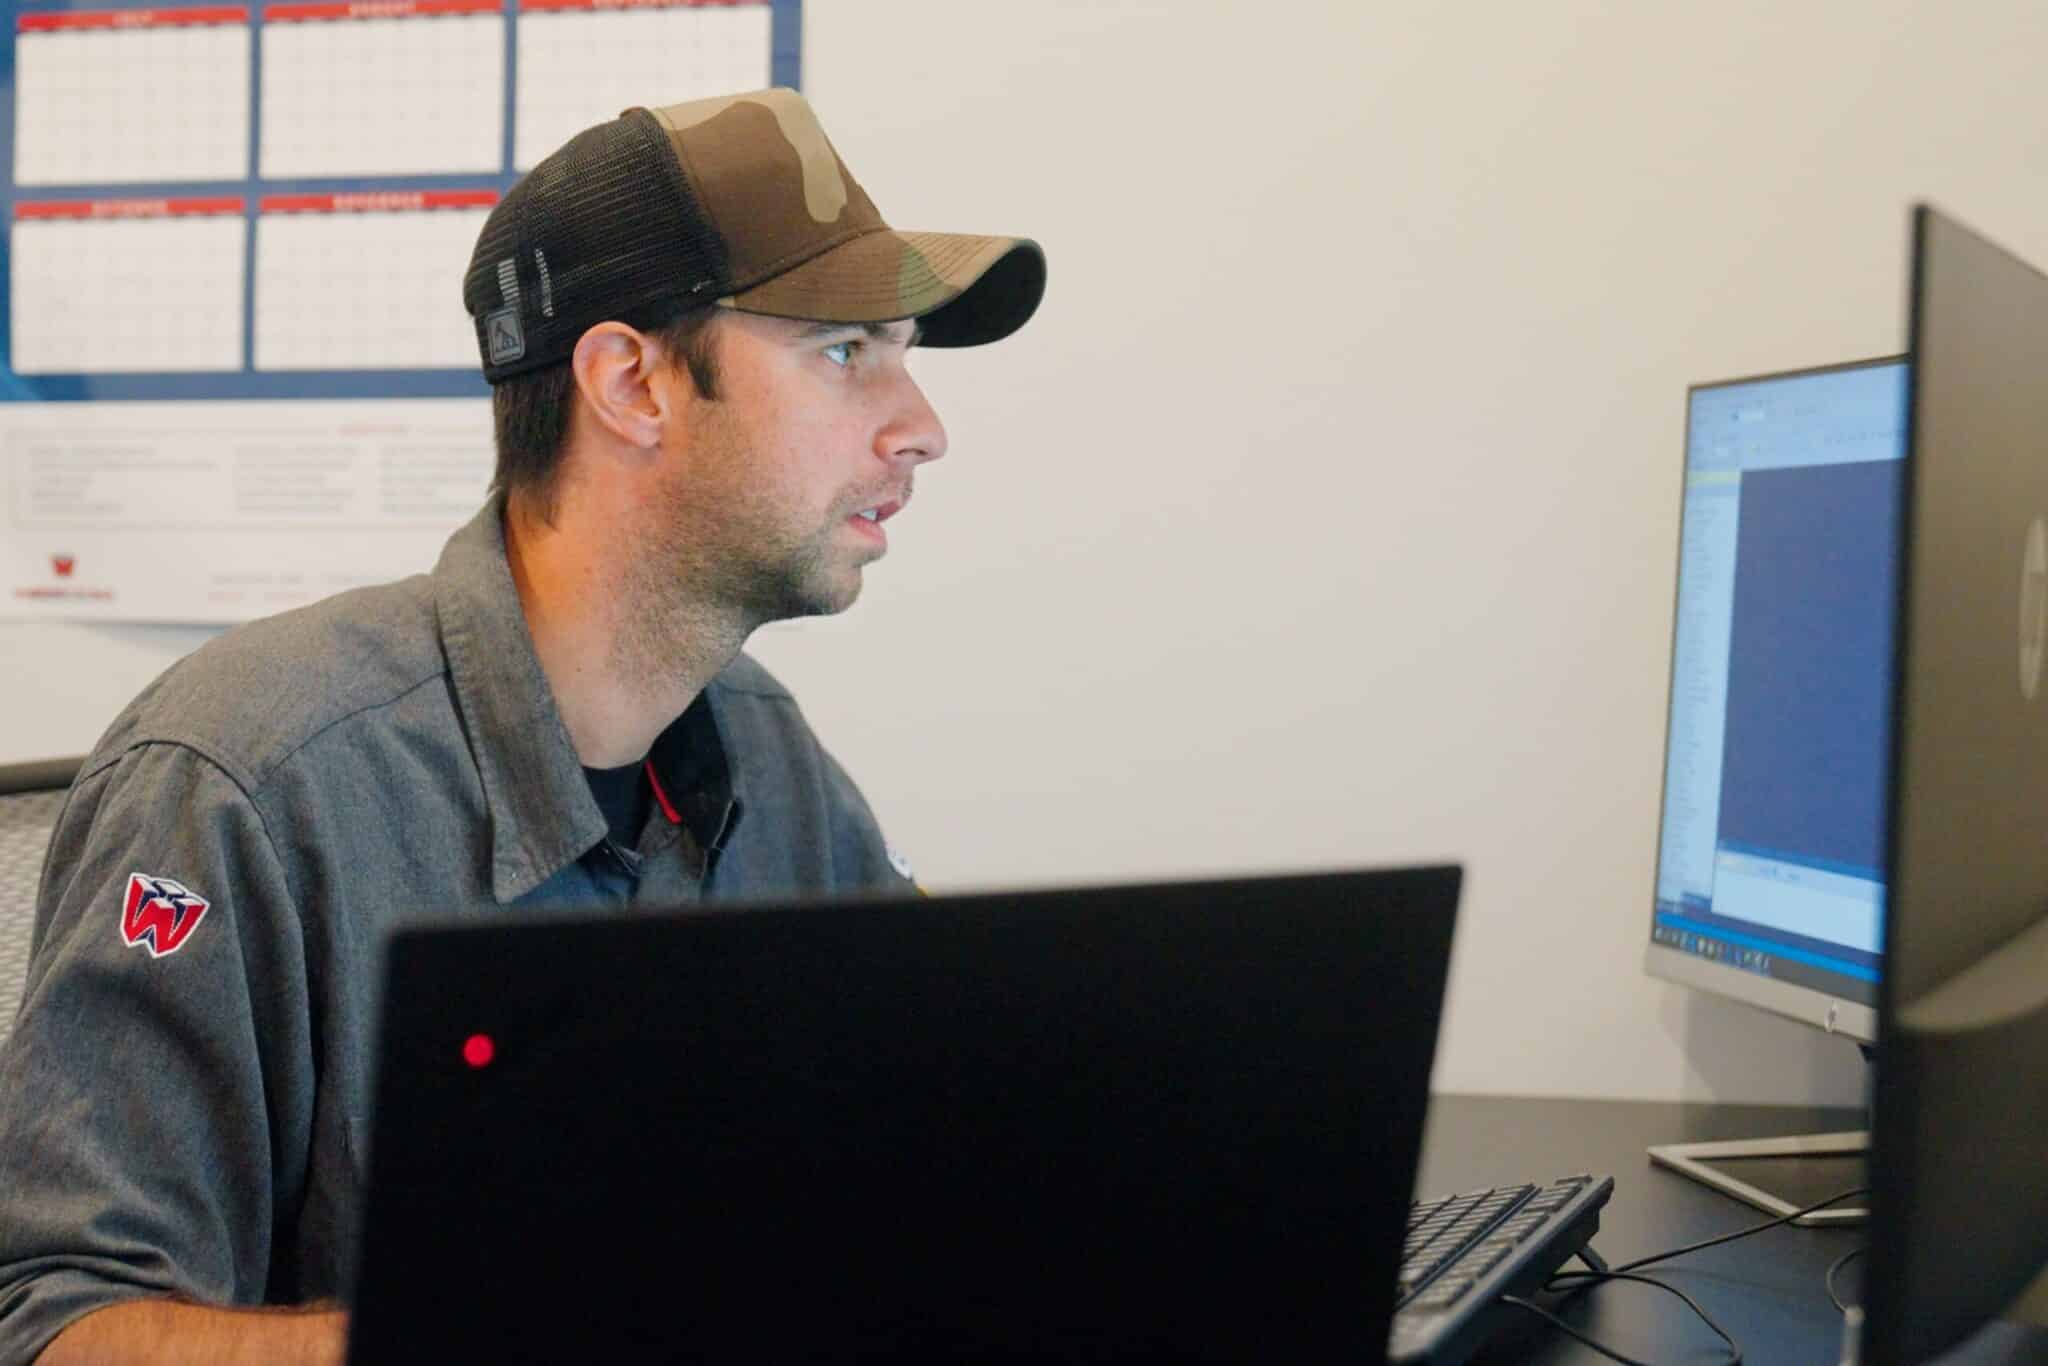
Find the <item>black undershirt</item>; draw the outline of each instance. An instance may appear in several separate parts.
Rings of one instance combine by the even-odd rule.
[[[651,804],[651,792],[642,760],[616,768],[596,769],[585,766],[583,770],[593,796],[608,824],[609,836],[613,843],[626,850],[634,850]]]

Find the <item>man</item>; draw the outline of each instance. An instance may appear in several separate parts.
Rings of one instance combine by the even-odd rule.
[[[433,574],[343,596],[229,633],[166,673],[120,716],[83,767],[51,844],[23,1013],[0,1068],[0,1360],[101,1360],[140,1352],[209,1360],[332,1360],[341,1353],[361,1191],[375,979],[382,937],[403,916],[818,894],[909,885],[864,802],[774,679],[738,651],[764,621],[846,608],[911,494],[915,469],[945,453],[944,430],[904,366],[910,346],[992,342],[1023,325],[1044,290],[1043,254],[1026,240],[890,231],[794,92],[774,91],[628,113],[578,136],[515,186],[485,225],[463,287],[494,396],[499,465],[492,503],[450,541]]]

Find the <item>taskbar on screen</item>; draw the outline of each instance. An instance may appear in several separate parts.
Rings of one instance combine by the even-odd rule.
[[[1720,965],[1873,1007],[1877,1004],[1877,970],[1865,965],[1832,959],[1807,950],[1709,926],[1660,910],[1653,919],[1652,936],[1653,943]]]

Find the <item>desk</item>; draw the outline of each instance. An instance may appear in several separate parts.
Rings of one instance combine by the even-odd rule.
[[[1682,1176],[1651,1165],[1645,1151],[1650,1144],[1853,1129],[1864,1123],[1858,1110],[1636,1102],[1436,1096],[1432,1098],[1416,1194],[1437,1194],[1587,1171],[1614,1177],[1615,1188],[1592,1246],[1611,1262],[1618,1263],[1759,1223],[1769,1216]],[[1802,1229],[1786,1226],[1676,1260],[1659,1268],[1660,1277],[1691,1295],[1739,1342],[1752,1366],[1833,1366],[1840,1359],[1841,1317],[1828,1300],[1823,1278],[1831,1261],[1866,1239],[1864,1227]],[[1644,1286],[1618,1282],[1591,1290],[1563,1315],[1573,1326],[1623,1354],[1659,1363],[1707,1363],[1725,1360],[1725,1347],[1676,1297]],[[1472,1365],[1592,1363],[1609,1360],[1532,1316],[1523,1314]],[[1956,1356],[1953,1365],[2048,1361],[2048,1333],[1993,1351]],[[1844,1299],[1854,1304],[1861,1290],[1859,1259],[1837,1278]]]

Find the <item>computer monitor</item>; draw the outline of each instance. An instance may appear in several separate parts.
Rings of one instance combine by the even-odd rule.
[[[2048,1338],[1995,1321],[2032,1283],[2037,1304],[2048,1277],[2048,999],[2048,491],[2048,276],[1925,206],[1915,211],[1912,302],[1909,491],[1904,514],[1885,972],[1881,986],[1874,1118],[1873,1217],[1861,1352],[1865,1366],[1920,1362],[1961,1342],[1969,1361],[2042,1361]]]
[[[1908,362],[1895,357],[1695,385],[1689,392],[1662,817],[1645,965],[1651,974],[1761,1007],[1867,1044],[1874,1039],[1886,895],[1884,876],[1899,515],[1903,486]],[[1859,1133],[1659,1146],[1651,1157],[1778,1214],[1864,1184]],[[1806,1222],[1861,1219],[1858,1206],[1832,1206]]]

